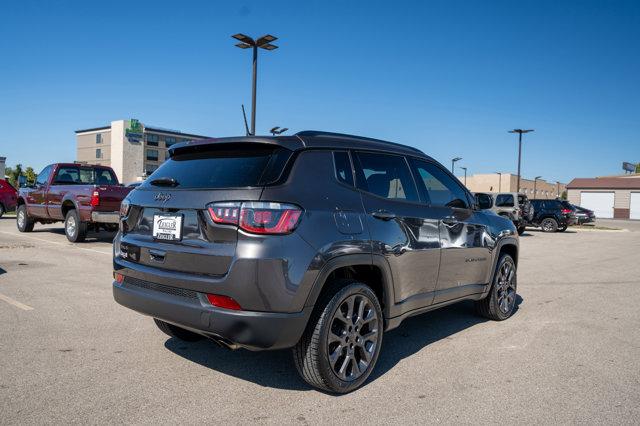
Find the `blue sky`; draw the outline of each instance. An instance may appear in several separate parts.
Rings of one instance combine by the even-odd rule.
[[[103,125],[112,120],[134,117],[147,124],[214,136],[242,135],[241,103],[250,106],[250,52],[235,48],[230,35],[240,32],[256,36],[268,33],[278,36],[278,50],[261,54],[259,66],[257,129],[262,135],[275,125],[297,130],[316,129],[359,134],[414,145],[447,165],[452,157],[461,156],[470,173],[516,171],[517,139],[506,131],[515,127],[535,128],[536,132],[526,136],[523,154],[523,177],[541,175],[549,181],[621,173],[621,161],[640,162],[640,1],[291,1],[283,2],[201,1],[142,2],[126,1],[19,1],[0,2],[0,152],[11,166],[18,162],[39,169],[50,162],[75,160],[75,130]]]

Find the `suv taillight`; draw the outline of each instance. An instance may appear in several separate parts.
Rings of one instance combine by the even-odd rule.
[[[120,203],[119,215],[121,218],[127,216],[130,208],[130,204],[128,200],[126,199],[125,199]]]
[[[207,209],[213,222],[221,224],[237,225],[239,228],[251,233],[262,234],[287,234],[293,232],[299,223],[302,211],[299,207],[294,205],[274,202],[221,202],[208,205]]]
[[[564,209],[561,210],[561,213],[564,214],[568,214],[572,213],[572,210],[564,208]]]
[[[90,205],[93,207],[97,206],[100,204],[100,200],[99,191],[95,190],[92,193],[92,195],[90,201]]]

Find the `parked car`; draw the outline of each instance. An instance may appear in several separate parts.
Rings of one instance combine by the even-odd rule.
[[[17,191],[8,181],[4,179],[0,179],[0,217],[2,217],[5,212],[14,210],[16,205],[17,197]]]
[[[540,228],[545,232],[564,232],[567,227],[576,223],[576,218],[573,207],[566,201],[555,199],[533,199],[531,201],[534,211],[533,219],[526,225]]]
[[[285,137],[238,137],[180,143],[169,148],[170,158],[122,202],[120,230],[114,240],[114,299],[122,305],[152,317],[159,328],[169,336],[189,341],[207,337],[226,347],[256,350],[292,348],[295,365],[303,378],[313,387],[342,394],[358,388],[369,376],[379,356],[384,333],[398,326],[405,318],[463,300],[474,300],[480,314],[495,321],[509,318],[516,304],[516,267],[518,260],[518,234],[512,222],[484,209],[447,169],[419,150],[394,143],[348,135],[308,131]]]
[[[596,218],[595,213],[591,210],[579,206],[573,205],[571,206],[575,209],[575,213],[577,224],[581,225],[589,223],[595,222]]]
[[[64,221],[66,238],[72,242],[79,242],[84,240],[89,229],[97,231],[102,228],[111,231],[116,231],[118,226],[120,203],[131,190],[119,184],[116,176],[112,169],[104,166],[69,163],[57,163],[46,166],[38,176],[34,185],[20,188],[17,203],[17,226],[20,232],[29,232],[33,230],[35,223],[51,223]]]
[[[503,192],[499,193],[486,193],[491,199],[492,205],[491,209],[501,216],[504,216],[510,219],[516,227],[520,236],[524,232],[526,225],[533,217],[533,209],[526,195],[515,192]]]

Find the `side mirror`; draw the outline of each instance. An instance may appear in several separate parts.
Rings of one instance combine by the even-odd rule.
[[[490,209],[492,206],[492,199],[490,195],[482,193],[476,193],[475,196],[476,204],[478,208],[478,209],[483,210]]]
[[[27,183],[26,176],[20,175],[18,178],[18,186],[19,188],[26,187],[27,185]]]

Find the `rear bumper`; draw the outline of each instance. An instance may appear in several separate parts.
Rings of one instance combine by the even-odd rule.
[[[214,307],[209,304],[204,294],[146,282],[140,283],[126,280],[121,284],[113,283],[113,297],[119,304],[143,314],[154,317],[208,337],[221,338],[251,350],[280,349],[294,346],[302,335],[311,313],[311,306],[298,313],[278,313],[228,310]]]
[[[91,214],[91,218],[92,222],[118,224],[119,222],[119,212],[99,212],[93,211]]]

